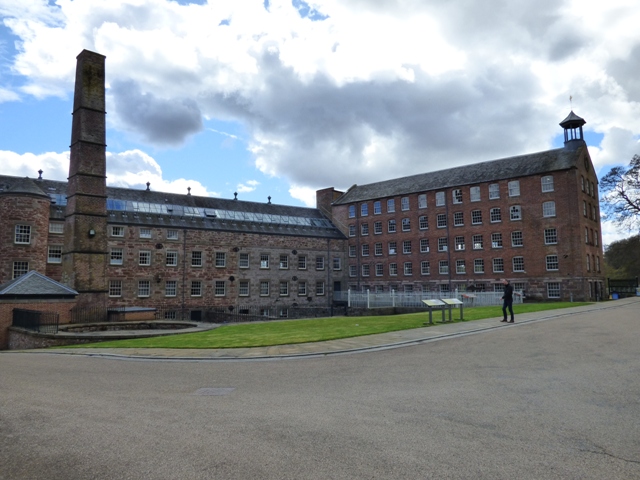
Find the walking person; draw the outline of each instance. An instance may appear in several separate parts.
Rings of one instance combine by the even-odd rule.
[[[507,308],[509,309],[510,315],[510,319],[509,323],[514,323],[513,302],[513,288],[507,279],[503,279],[502,282],[504,286],[504,293],[502,297],[503,301],[502,312],[503,310],[503,318],[502,322],[507,322]]]

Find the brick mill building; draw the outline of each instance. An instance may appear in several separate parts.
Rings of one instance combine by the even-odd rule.
[[[174,194],[144,190],[106,187],[106,170],[104,56],[85,50],[78,56],[68,183],[43,179],[42,174],[36,179],[0,176],[0,216],[2,223],[0,285],[34,270],[66,285],[78,292],[79,305],[96,305],[161,308],[169,319],[184,310],[191,319],[197,319],[203,308],[219,306],[273,305],[275,309],[264,314],[286,316],[288,307],[305,306],[330,307],[332,291],[342,289],[345,236],[317,209],[245,201]]]
[[[328,189],[317,192],[318,203],[348,237],[347,268],[349,287],[357,290],[410,292],[427,291],[453,292],[502,290],[501,278],[508,278],[517,289],[536,299],[591,300],[603,297],[601,228],[598,201],[598,182],[583,136],[584,120],[572,112],[560,124],[566,134],[563,148],[475,164],[354,187],[343,193]]]
[[[603,292],[601,231],[596,177],[582,133],[583,120],[572,112],[561,124],[565,131],[565,148],[465,166],[354,187],[343,193],[331,188],[317,191],[317,209],[207,197],[154,191],[106,187],[104,56],[84,50],[78,57],[74,103],[70,165],[68,181],[0,176],[0,286],[34,270],[78,292],[78,304],[162,308],[168,316],[185,309],[194,320],[202,307],[251,305],[277,308],[269,314],[286,315],[287,308],[302,305],[331,307],[335,292],[348,289],[397,292],[492,290],[504,276],[534,299],[586,300],[600,298]]]

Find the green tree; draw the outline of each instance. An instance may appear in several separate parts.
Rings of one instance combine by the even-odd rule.
[[[605,255],[605,262],[608,267],[606,272],[608,277],[615,278],[634,278],[640,276],[640,235],[636,235],[625,239],[613,242],[606,248]]]
[[[603,195],[601,199],[601,206],[607,217],[619,226],[633,229],[640,228],[640,155],[634,155],[628,167],[614,167],[600,180],[600,190]]]

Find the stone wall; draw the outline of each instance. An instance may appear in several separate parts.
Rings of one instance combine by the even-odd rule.
[[[70,311],[76,304],[76,300],[48,300],[44,301],[40,300],[29,299],[27,300],[12,300],[0,301],[0,350],[8,348],[9,342],[9,336],[8,332],[13,320],[13,308],[33,310],[44,312],[54,312],[59,314],[59,324],[66,324],[70,322]]]

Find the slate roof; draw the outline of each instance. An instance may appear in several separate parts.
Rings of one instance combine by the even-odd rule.
[[[393,179],[360,186],[354,185],[332,204],[337,205],[441,189],[464,186],[493,181],[511,179],[569,169],[576,166],[576,162],[580,155],[582,147],[575,151],[563,148],[483,162],[442,170]]]
[[[226,220],[218,218],[190,217],[162,214],[109,210],[108,223],[148,226],[203,229],[224,231],[344,239],[344,234],[334,227],[318,227],[302,225],[275,223],[246,222],[238,220]],[[125,188],[107,187],[107,198],[112,199],[166,205],[175,205],[211,209],[308,218],[329,221],[318,209],[293,206],[228,199]],[[42,195],[66,195],[67,182],[42,179],[32,179],[0,175],[0,194],[25,192]],[[64,220],[65,207],[52,203],[50,215],[52,219]]]
[[[572,111],[570,113],[559,125],[565,128],[573,128],[581,126],[587,123],[585,120],[577,115]]]
[[[36,297],[66,297],[78,295],[78,292],[35,271],[36,270],[32,270],[25,274],[0,286],[0,297],[18,297],[23,296]]]

